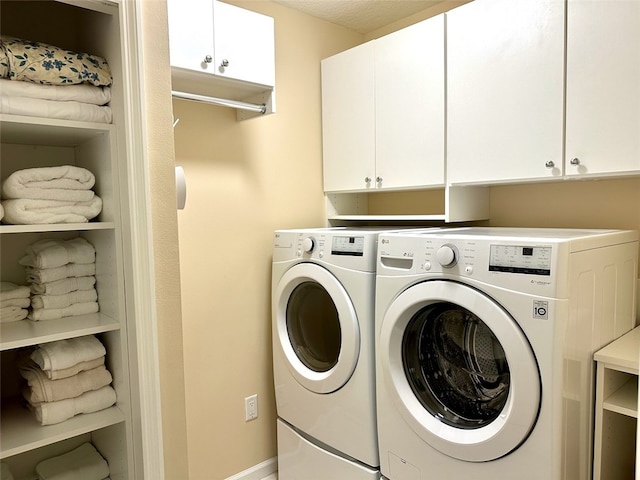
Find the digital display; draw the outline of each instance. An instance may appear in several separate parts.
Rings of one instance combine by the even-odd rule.
[[[332,238],[331,254],[336,255],[359,256],[363,256],[364,252],[364,237],[354,236],[336,236]]]
[[[551,259],[552,247],[548,246],[525,246],[503,245],[491,245],[490,250],[489,271],[549,276],[551,275]]]

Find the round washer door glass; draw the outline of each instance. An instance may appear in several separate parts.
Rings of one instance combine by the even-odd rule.
[[[355,370],[360,350],[360,331],[355,309],[349,296],[343,286],[330,271],[314,263],[300,263],[287,270],[278,283],[274,297],[274,354],[281,354],[291,375],[304,387],[316,393],[331,393],[345,385]]]
[[[463,307],[447,302],[437,302],[422,308],[409,321],[402,340],[402,352],[405,374],[416,397],[429,412],[447,425],[462,428],[478,428],[488,425],[500,415],[508,399],[510,382],[510,373],[505,353],[500,343],[489,327],[477,316]]]
[[[465,461],[487,461],[499,458],[513,451],[526,440],[536,422],[541,400],[540,374],[531,346],[516,321],[495,301],[482,292],[470,286],[446,280],[431,280],[411,286],[394,298],[383,316],[378,344],[379,362],[382,380],[381,389],[404,420],[425,442],[446,455]]]

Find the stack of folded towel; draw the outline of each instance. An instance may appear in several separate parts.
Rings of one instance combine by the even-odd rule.
[[[104,366],[106,350],[103,345],[95,336],[90,335],[71,339],[67,339],[39,345],[31,354],[29,358],[19,361],[19,373],[27,380],[29,388],[22,393],[34,411],[39,422],[43,425],[49,425],[59,423],[82,413],[91,413],[108,408],[116,403],[116,393],[110,385],[112,380],[111,374]]]
[[[58,319],[64,317],[94,313],[99,311],[97,299],[95,272],[95,248],[81,236],[70,240],[43,239],[27,247],[26,255],[18,262],[26,268],[27,280],[30,284],[32,310],[27,317],[34,321]]]
[[[95,183],[95,176],[87,169],[70,165],[61,166],[32,168],[15,171],[2,183],[2,205],[4,213],[3,222],[9,224],[42,224],[65,223],[85,223],[97,216],[102,211],[102,201],[92,189]]]
[[[110,86],[113,80],[108,63],[104,58],[82,52],[66,50],[53,45],[1,35],[0,40],[0,113],[92,122],[112,123],[112,111],[108,104],[110,100]]]
[[[42,461],[36,465],[36,473],[38,476],[38,480],[102,480],[107,479],[110,473],[108,464],[91,443],[85,443],[75,449],[65,454],[47,459]]]
[[[28,314],[27,308],[31,305],[30,294],[30,288],[27,286],[20,286],[10,282],[0,282],[0,323],[6,323],[13,322],[25,319]]]

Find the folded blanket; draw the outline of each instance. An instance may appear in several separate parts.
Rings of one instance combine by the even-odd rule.
[[[26,298],[19,298],[3,300],[0,300],[0,308],[11,307],[27,308],[31,305],[31,301],[28,297]]]
[[[96,275],[95,263],[83,264],[77,264],[73,263],[59,267],[42,269],[30,267],[26,267],[26,280],[31,283],[31,290],[35,293],[49,293],[46,289],[46,287],[42,287],[42,291],[38,290],[34,291],[34,284],[44,284],[72,278]]]
[[[26,256],[19,260],[20,265],[44,269],[60,267],[70,263],[81,264],[95,263],[95,247],[81,236],[70,240],[64,240],[46,239],[38,241],[30,245],[26,249]]]
[[[28,310],[20,307],[12,306],[0,308],[0,323],[9,323],[18,321],[23,320],[28,317]]]
[[[62,379],[51,380],[32,360],[28,359],[18,365],[20,374],[27,382],[29,386],[26,393],[25,397],[28,402],[33,405],[45,402],[57,401],[69,398],[75,398],[88,391],[96,390],[108,385],[112,382],[112,377],[109,371],[102,365],[96,368],[80,372],[76,375]]]
[[[91,314],[99,312],[99,304],[95,301],[93,302],[75,303],[63,308],[35,308],[30,312],[29,312],[27,317],[31,320],[36,321],[41,321],[54,320],[66,317]]]
[[[30,288],[32,293],[38,295],[50,295],[54,296],[67,294],[79,290],[92,290],[97,282],[94,275],[86,276],[65,278],[51,282],[39,283],[31,283]],[[83,266],[83,264],[68,264],[73,265]],[[95,270],[95,265],[91,264],[84,264],[87,265],[93,265]],[[44,269],[47,271],[56,269]]]
[[[30,295],[30,290],[28,286],[20,286],[15,284],[11,282],[6,282],[2,281],[4,282],[0,282],[0,301],[19,298],[28,298]]]
[[[110,475],[109,466],[105,460],[91,443],[85,443],[75,449],[65,454],[44,460],[37,464],[35,470],[40,480],[102,480]]]
[[[41,84],[66,85],[88,83],[98,86],[109,86],[112,82],[112,77],[108,64],[105,59],[99,56],[60,48],[53,45],[2,35],[0,39],[0,47],[1,55],[6,57],[6,67],[2,74],[13,80],[23,80]]]
[[[106,354],[106,350],[100,341],[93,335],[86,336],[52,342],[39,345],[37,349],[32,352],[30,356],[33,361],[40,366],[41,370],[56,370],[69,368],[79,363],[102,357]]]
[[[95,183],[95,176],[87,169],[70,165],[63,165],[59,166],[31,168],[16,171],[9,175],[2,185],[2,199],[16,199],[21,198],[83,202],[90,201],[95,193],[91,190]]]
[[[84,362],[80,362],[68,368],[53,370],[42,370],[50,380],[59,380],[75,376],[81,372],[96,368],[105,364],[105,357],[104,356]]]
[[[110,87],[99,87],[88,84],[66,85],[61,86],[57,85],[45,85],[33,83],[25,81],[14,81],[0,78],[0,95],[3,96],[31,98],[54,101],[72,101],[101,106],[109,103],[111,96],[111,92]]]
[[[76,415],[84,413],[90,413],[102,410],[108,408],[116,403],[116,394],[114,389],[108,385],[98,390],[86,392],[78,397],[52,402],[48,402],[40,404],[34,407],[37,419],[43,425],[49,425],[59,423]]]
[[[74,304],[93,302],[97,302],[97,292],[95,288],[88,290],[77,290],[65,294],[57,295],[34,295],[31,299],[31,304],[34,309],[59,309],[68,307]]]
[[[94,218],[102,211],[102,199],[95,194],[92,199],[86,202],[69,202],[57,200],[22,199],[7,199],[3,201],[5,213],[3,222],[7,224],[23,225],[46,224],[73,223],[85,223]]]
[[[0,95],[0,113],[25,116],[51,118],[65,120],[110,124],[113,120],[113,114],[110,106],[100,106],[71,101],[63,102],[22,97],[12,97]]]

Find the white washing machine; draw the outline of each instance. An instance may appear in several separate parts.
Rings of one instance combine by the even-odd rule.
[[[632,231],[478,228],[456,228],[434,232],[380,235],[376,307],[378,432],[382,475],[391,480],[459,480],[467,477],[476,480],[585,480],[591,478],[594,384],[593,352],[634,327],[639,233]]]
[[[323,228],[319,229],[276,231],[274,241],[272,283],[272,326],[275,393],[278,417],[279,480],[303,480],[326,479],[372,480],[379,478],[379,462],[377,438],[375,396],[374,321],[375,270],[379,229]]]

